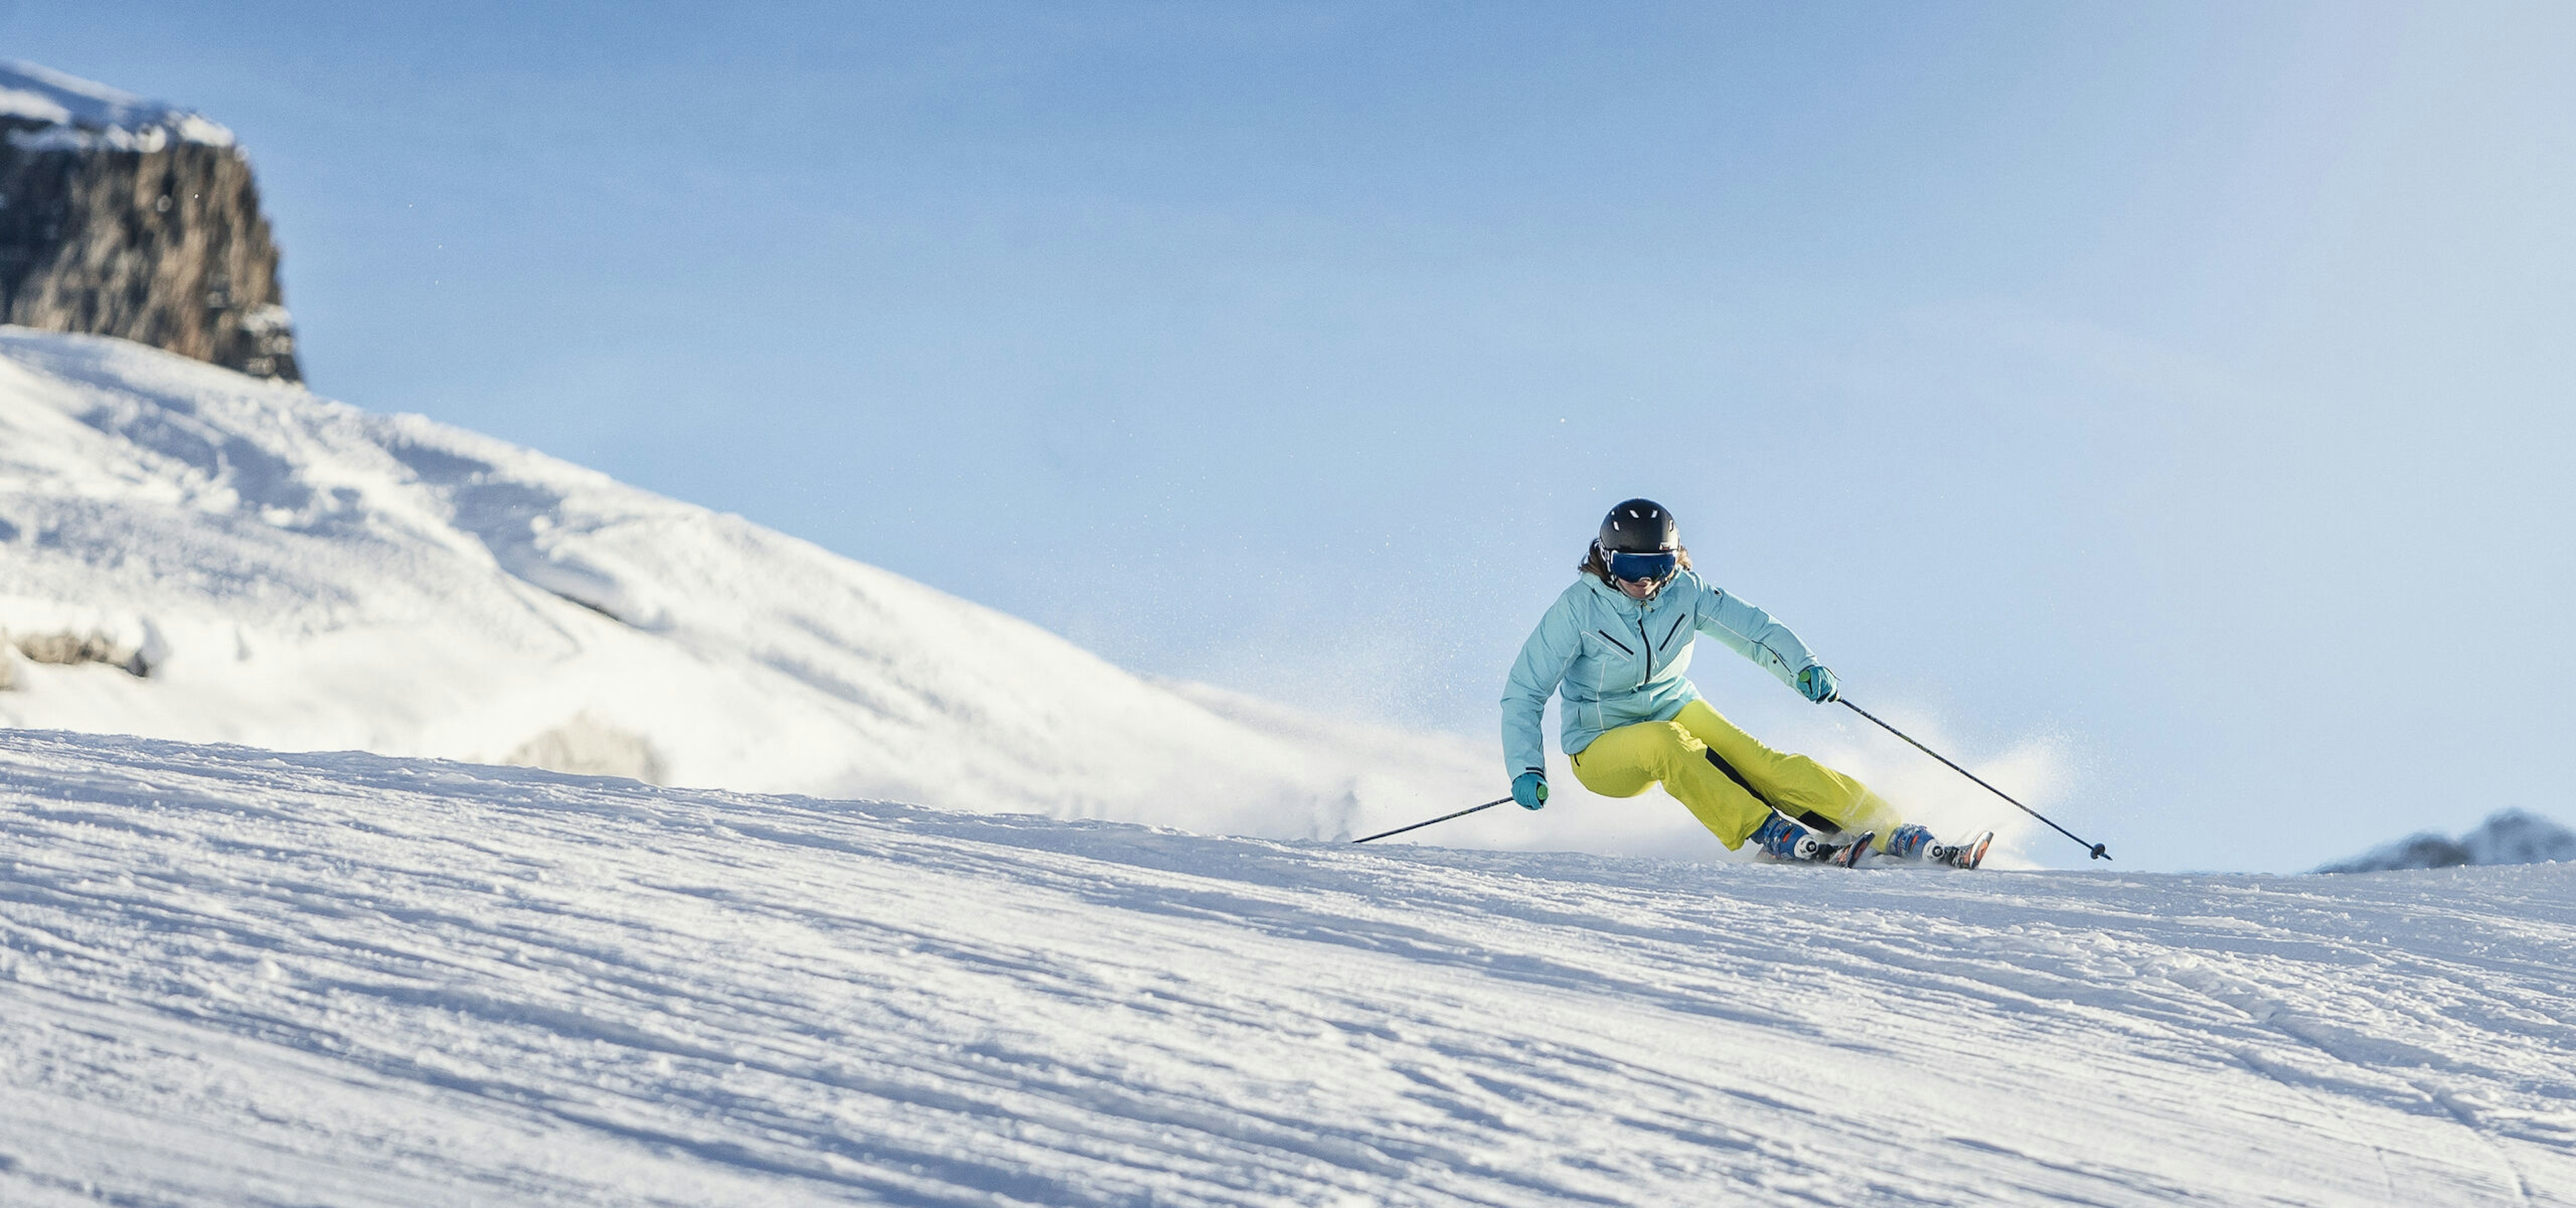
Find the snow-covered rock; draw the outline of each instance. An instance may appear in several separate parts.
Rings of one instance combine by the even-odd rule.
[[[1115,818],[1276,837],[1331,836],[1367,819],[1418,816],[1488,797],[1498,757],[1464,740],[1332,723],[1134,676],[1032,625],[730,516],[653,495],[567,463],[415,416],[379,415],[122,341],[0,328],[0,625],[12,648],[0,725],[547,765],[700,786],[916,801],[951,807]]]
[[[0,63],[0,250],[0,321],[43,329],[120,336],[269,379],[296,380],[300,372],[278,272],[279,252],[262,209],[250,164],[229,131],[198,114],[27,63]]]
[[[2522,810],[2508,809],[2492,815],[2478,827],[2456,839],[2428,831],[2386,845],[2359,856],[2322,867],[2317,871],[2331,873],[2576,861],[2576,832],[2545,818]]]
[[[0,1204],[73,1204],[1890,1205],[2576,1205],[2576,864],[2317,877],[1837,870],[1249,840],[865,802],[739,796],[478,766],[20,731],[0,734]]]
[[[8,140],[19,146],[46,149],[102,148],[133,151],[159,151],[175,140],[227,148],[235,142],[231,131],[201,114],[28,62],[0,60],[0,119],[15,127]]]

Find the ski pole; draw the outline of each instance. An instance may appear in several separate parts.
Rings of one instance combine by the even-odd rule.
[[[1496,800],[1417,823],[1366,837],[1353,840],[1352,843],[1363,843],[1411,831],[1494,807],[1515,800],[1510,795]]]
[[[1838,701],[1863,717],[1920,750],[2070,839],[2088,848],[2092,859],[2109,859],[2105,845],[2088,843],[2045,816],[2019,802],[2007,794],[1847,699],[1836,697]]]

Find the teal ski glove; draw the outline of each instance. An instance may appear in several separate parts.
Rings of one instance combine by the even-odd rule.
[[[1513,781],[1512,792],[1513,800],[1525,809],[1537,810],[1542,808],[1549,794],[1547,782],[1542,774],[1534,772],[1525,772]]]
[[[1814,664],[1807,667],[1797,675],[1796,688],[1812,702],[1820,704],[1838,700],[1838,682],[1830,669],[1821,664]]]

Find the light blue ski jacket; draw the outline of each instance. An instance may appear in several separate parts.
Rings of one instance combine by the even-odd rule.
[[[1557,598],[1525,643],[1509,675],[1501,705],[1503,742],[1510,776],[1544,771],[1542,714],[1550,694],[1562,694],[1561,749],[1570,755],[1581,752],[1604,731],[1640,722],[1670,720],[1701,694],[1685,676],[1696,635],[1703,632],[1767,669],[1793,688],[1799,672],[1818,661],[1795,635],[1760,609],[1706,584],[1694,571],[1683,570],[1650,601],[1637,602],[1591,573],[1583,574]]]

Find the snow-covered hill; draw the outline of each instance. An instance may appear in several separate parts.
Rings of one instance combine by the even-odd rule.
[[[415,416],[382,416],[122,341],[0,328],[0,632],[0,724],[244,743],[284,750],[348,749],[544,766],[690,785],[910,800],[960,808],[1116,818],[1270,836],[1328,836],[1356,824],[1405,819],[1491,797],[1498,757],[1464,740],[1348,725],[1135,676],[1029,624],[752,524],[625,486],[597,473]]]
[[[301,755],[70,734],[0,733],[0,1204],[918,1204],[2576,1204],[2576,865],[2299,877],[1833,870],[1210,838],[1114,824],[709,792],[364,755]]]
[[[2335,873],[2450,867],[2465,865],[2524,864],[2557,861],[2576,862],[2576,832],[2525,810],[2501,810],[2456,840],[2434,832],[2420,833],[2346,860],[2328,864],[2317,871]]]

